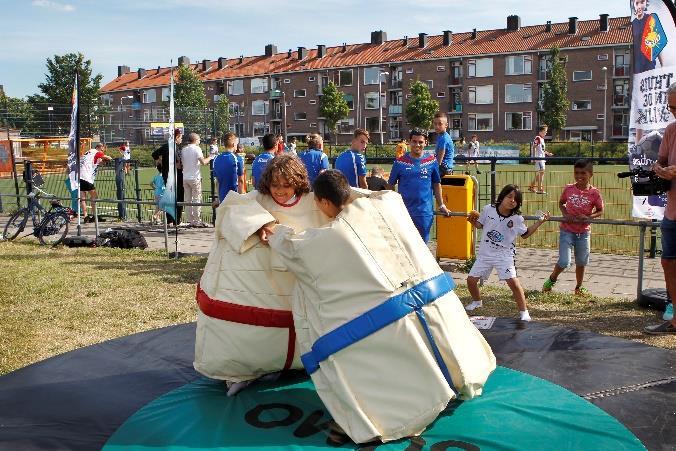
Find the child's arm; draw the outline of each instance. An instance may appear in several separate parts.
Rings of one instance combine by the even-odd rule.
[[[470,211],[467,217],[467,221],[473,226],[478,229],[482,229],[483,228],[483,224],[482,224],[478,221],[480,216],[479,212],[475,210],[471,210],[473,211]]]
[[[541,225],[548,220],[550,216],[549,212],[547,212],[543,214],[542,219],[539,220],[527,228],[527,232],[520,236],[525,239],[529,237],[534,234]]]

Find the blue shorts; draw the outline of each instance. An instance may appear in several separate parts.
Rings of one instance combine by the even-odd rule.
[[[431,228],[434,220],[434,216],[410,216],[416,228],[419,232],[424,242],[428,244]]]
[[[590,247],[590,232],[576,233],[560,230],[559,253],[559,259],[557,263],[560,268],[568,268],[571,263],[571,251],[574,250],[576,266],[585,266],[589,263]]]
[[[661,228],[662,259],[676,259],[676,220],[671,220],[666,218],[662,218]]]

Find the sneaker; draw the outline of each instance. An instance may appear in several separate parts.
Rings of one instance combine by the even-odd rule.
[[[526,311],[521,311],[519,312],[520,316],[520,320],[523,321],[527,322],[531,321],[531,318],[529,314],[528,310],[524,310]]]
[[[471,303],[466,306],[465,305],[465,310],[468,311],[472,311],[478,308],[482,307],[482,301],[472,301]]]
[[[651,335],[674,334],[676,334],[676,328],[672,325],[671,321],[665,321],[664,323],[657,325],[652,326],[648,326],[644,328],[644,332]]]
[[[536,191],[536,194],[540,194],[544,195],[548,193],[545,191]]]
[[[673,303],[668,303],[667,305],[664,313],[662,319],[666,321],[670,321],[672,320],[674,315],[673,312]]]
[[[557,282],[558,281],[553,281],[548,277],[546,281],[544,282],[542,290],[544,292],[550,292]]]
[[[576,287],[574,292],[575,296],[590,296],[590,292],[584,287],[580,286],[581,287]]]

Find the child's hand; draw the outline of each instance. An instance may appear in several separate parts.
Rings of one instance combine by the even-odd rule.
[[[273,233],[272,229],[271,228],[267,226],[262,226],[257,232],[258,235],[260,239],[264,244],[268,244],[269,240],[269,238]]]
[[[542,215],[541,213],[539,222],[543,223],[549,220],[550,218],[550,212],[542,212]]]
[[[480,215],[479,211],[473,210],[469,212],[466,220],[472,224],[476,224],[475,223],[478,219]]]

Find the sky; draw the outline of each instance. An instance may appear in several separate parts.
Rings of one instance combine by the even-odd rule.
[[[22,97],[39,92],[38,85],[45,80],[46,58],[79,51],[92,61],[94,74],[103,74],[102,85],[117,77],[117,65],[127,65],[133,71],[139,68],[167,67],[181,55],[188,56],[192,62],[223,57],[264,54],[265,44],[275,43],[281,52],[301,46],[311,48],[321,43],[329,46],[370,41],[370,31],[383,29],[390,40],[421,33],[440,34],[444,30],[462,32],[505,28],[507,15],[520,15],[522,25],[567,22],[572,15],[584,20],[598,19],[599,14],[606,13],[612,17],[629,16],[629,0],[590,1],[586,0],[503,0],[499,1],[477,0],[278,0],[274,1],[238,0],[0,0],[3,19],[0,29],[0,82],[8,96]]]

